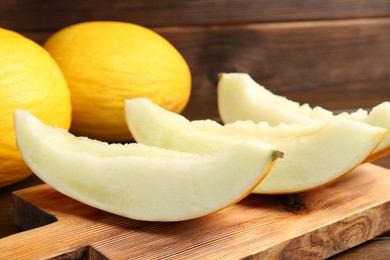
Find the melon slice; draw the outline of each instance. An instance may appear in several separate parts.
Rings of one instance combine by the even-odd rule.
[[[328,121],[337,118],[349,119],[367,123],[371,125],[385,128],[390,131],[390,102],[384,102],[374,107],[370,113],[363,109],[359,109],[351,113],[343,113],[335,115],[330,111],[318,106],[313,108],[306,104],[302,105],[285,97],[277,95],[255,82],[248,74],[242,73],[228,73],[226,74],[221,74],[218,85],[218,108],[221,119],[225,123],[230,123],[242,120],[250,120],[257,123],[263,121],[267,122],[271,125],[276,125],[283,123],[311,124],[313,120]],[[390,134],[387,134],[383,140],[367,161],[371,161],[390,153]]]
[[[88,205],[113,213],[138,220],[159,221],[177,221],[191,219],[209,214],[235,203],[249,194],[266,175],[275,162],[278,154],[270,146],[266,146],[256,141],[249,141],[238,144],[217,153],[209,155],[200,155],[185,153],[139,144],[109,144],[82,137],[76,137],[62,129],[48,126],[44,124],[27,111],[17,110],[14,116],[17,143],[23,158],[27,164],[37,176],[60,192]]]
[[[337,119],[324,123],[315,122],[307,125],[297,125],[291,124],[272,127],[264,123],[258,124],[248,121],[223,125],[211,120],[190,121],[180,115],[168,111],[144,98],[137,99],[127,100],[125,106],[127,124],[135,140],[140,143],[185,152],[204,154],[211,153],[225,149],[244,140],[255,139],[278,148],[284,152],[284,158],[277,163],[266,177],[256,188],[253,192],[258,193],[271,194],[294,193],[317,188],[334,181],[352,170],[369,156],[382,139],[387,130],[363,123],[344,119]]]

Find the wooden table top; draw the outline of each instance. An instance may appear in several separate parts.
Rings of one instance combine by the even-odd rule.
[[[18,190],[40,184],[43,182],[34,175],[33,175],[21,182],[11,186],[0,189],[0,239],[7,236],[20,232],[24,232],[13,222],[13,209],[11,196],[12,192]],[[385,259],[390,259],[390,231],[347,251],[332,257],[331,259],[378,259],[376,260]],[[390,168],[390,155],[375,162],[374,163],[383,167]]]

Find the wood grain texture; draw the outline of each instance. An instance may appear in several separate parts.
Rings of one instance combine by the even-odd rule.
[[[310,22],[239,26],[186,29],[182,31],[174,30],[160,31],[180,49],[189,63],[194,77],[192,98],[187,110],[189,116],[203,105],[209,109],[214,107],[214,111],[202,111],[193,117],[216,116],[216,75],[220,72],[247,72],[258,82],[277,94],[283,95],[302,103],[307,102],[312,105],[318,105],[331,109],[345,109],[361,107],[370,107],[390,99],[390,71],[387,69],[390,65],[390,19],[319,22]]]
[[[368,108],[390,99],[390,42],[390,17],[382,19],[368,19],[333,21],[235,25],[225,26],[157,28],[154,29],[172,42],[184,56],[190,67],[193,78],[191,100],[183,114],[192,119],[211,118],[218,117],[216,92],[218,72],[247,72],[258,82],[277,94],[283,95],[299,102],[322,106],[332,110],[358,108]],[[41,43],[49,36],[44,33],[27,34],[27,36]]]
[[[259,0],[216,0],[212,1],[202,0],[189,0],[179,1],[175,0],[155,1],[134,0],[130,1],[112,0],[79,1],[73,0],[58,0],[54,1],[40,0],[1,0],[0,5],[0,24],[4,27],[17,30],[46,31],[56,30],[75,23],[93,20],[117,20],[137,23],[150,27],[222,24],[233,24],[274,22],[318,20],[362,18],[382,17],[390,16],[390,0],[378,0],[374,1],[366,0],[330,0],[326,1],[316,0],[286,0],[267,1]]]
[[[388,260],[390,256],[390,240],[388,237],[390,234],[388,234],[387,237],[379,237],[372,240],[368,241],[363,244],[351,249],[336,256],[331,257],[330,260],[340,260],[361,259],[374,259],[372,255],[375,255],[375,260]]]
[[[390,230],[390,171],[371,164],[366,164],[358,167],[355,171],[339,181],[321,189],[300,194],[279,196],[252,195],[235,205],[208,216],[189,221],[169,223],[135,221],[106,213],[84,205],[58,193],[45,184],[15,192],[15,207],[18,224],[33,229],[0,239],[0,259],[44,259],[48,258],[65,259],[87,257],[94,259],[188,259],[192,258],[201,259],[263,259],[267,257],[274,259],[319,259],[329,257],[350,248]],[[34,223],[38,221],[51,223],[37,228]],[[53,217],[59,221],[52,223]]]
[[[238,1],[167,1],[161,2],[135,1],[108,1],[100,0],[93,4],[86,2],[76,5],[69,1],[42,1],[42,5],[34,1],[7,1],[1,2],[0,25],[15,29],[41,44],[56,30],[82,20],[127,20],[120,15],[145,17],[145,21],[138,19],[132,21],[149,27],[166,37],[183,55],[189,64],[193,77],[193,89],[190,102],[183,114],[192,119],[217,118],[216,92],[217,74],[221,72],[247,72],[257,81],[276,93],[304,103],[305,102],[335,110],[361,107],[368,108],[390,99],[390,26],[390,1],[249,1],[239,2],[244,8],[237,8]],[[302,20],[311,20],[303,22],[285,22]],[[363,17],[367,19],[350,19]]]
[[[336,110],[350,109],[358,107],[370,107],[390,98],[389,68],[390,58],[390,0],[331,0],[327,1],[311,0],[264,1],[260,0],[215,0],[152,1],[136,0],[132,1],[112,0],[80,1],[70,0],[2,0],[0,4],[0,26],[18,31],[42,44],[53,32],[74,23],[92,20],[117,20],[137,23],[152,28],[170,40],[183,54],[190,65],[194,80],[191,101],[183,114],[192,119],[218,117],[216,105],[216,76],[218,72],[235,71],[248,72],[259,82],[275,92],[296,100]],[[64,229],[66,236],[78,236],[85,231],[84,246],[72,246],[68,244],[67,249],[55,257],[59,259],[77,259],[82,258],[107,259],[102,252],[111,244],[109,237],[121,234],[123,239],[129,238],[121,232],[100,237],[86,228],[72,230]],[[389,259],[390,233],[385,237],[380,237],[337,255],[333,259]],[[23,188],[25,184],[21,183],[0,192],[0,236],[6,236],[18,231],[10,217],[14,210],[10,205],[10,194],[4,194],[16,187]],[[55,214],[61,221],[29,231],[32,236],[39,235],[47,226],[56,227],[69,214],[68,207]],[[50,222],[50,216],[38,211],[40,219],[31,219],[30,224],[23,218],[18,220],[31,228],[38,222],[42,224]],[[278,206],[287,205],[297,209],[301,206],[300,199],[286,197],[277,200]],[[128,219],[123,224],[118,220],[107,226],[134,231]],[[186,249],[189,253],[205,247],[200,240]],[[28,199],[17,210],[31,206],[29,212],[38,210],[37,205],[32,205]],[[98,218],[88,217],[82,209],[79,216],[82,220],[100,222]],[[133,238],[157,229],[152,226],[148,229],[140,229]],[[294,245],[308,244],[308,238],[298,237]],[[57,239],[49,234],[43,243],[50,244]],[[113,244],[126,250],[126,239]],[[21,234],[17,246],[30,242]],[[278,248],[268,252],[272,257],[281,252]],[[0,260],[2,252],[5,239],[0,239]],[[161,240],[162,232],[156,231],[153,237]],[[194,230],[192,235],[208,233],[203,230]],[[323,230],[312,237],[325,238]],[[50,213],[58,207],[55,203],[47,209]],[[255,259],[261,257],[260,253],[247,257]],[[251,196],[238,206],[251,202]],[[101,242],[95,244],[91,242],[91,237]],[[42,248],[34,249],[28,247],[34,254]],[[14,254],[7,259],[21,259]],[[382,166],[390,167],[388,159]],[[251,222],[242,226],[250,229]],[[34,180],[29,185],[40,183]],[[318,250],[320,243],[313,246]],[[75,218],[72,225],[80,220]],[[364,207],[360,213],[366,214]]]

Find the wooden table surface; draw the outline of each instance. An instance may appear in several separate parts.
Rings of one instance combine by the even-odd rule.
[[[25,180],[17,184],[4,188],[0,189],[0,238],[24,231],[14,224],[13,219],[13,208],[11,196],[12,192],[21,189],[43,183],[34,174]],[[374,259],[378,260],[383,259],[390,259],[390,232],[377,237],[354,248],[332,257],[331,259]],[[390,156],[385,157],[385,158],[378,160],[375,164],[388,168],[390,168]]]

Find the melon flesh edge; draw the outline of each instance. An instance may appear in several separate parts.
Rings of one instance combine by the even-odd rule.
[[[221,118],[224,123],[231,123],[236,121],[247,120],[255,122],[265,121],[272,125],[278,125],[282,123],[287,123],[310,124],[314,121],[324,121],[324,122],[338,118],[348,119],[362,122],[390,130],[390,102],[386,101],[374,107],[370,113],[363,109],[359,109],[351,113],[342,113],[337,115],[328,110],[318,106],[313,108],[306,104],[301,105],[297,102],[290,100],[285,97],[277,95],[273,93],[253,80],[247,73],[225,73],[220,75],[220,79],[218,85],[218,108]],[[390,135],[387,134],[374,152],[373,155],[389,148],[390,144]]]
[[[370,124],[370,125],[382,127],[388,130],[388,131],[386,135],[375,151],[375,152],[379,152],[385,149],[389,149],[390,145],[390,133],[389,135],[390,127],[390,102],[383,102],[373,108],[363,122]]]
[[[45,182],[62,193],[91,206],[116,214],[134,219],[154,221],[176,221],[190,219],[206,215],[221,209],[238,201],[244,197],[261,181],[272,166],[275,160],[273,156],[274,151],[263,146],[255,141],[244,142],[218,153],[203,156],[136,144],[121,145],[104,143],[86,138],[76,137],[64,130],[45,125],[26,111],[15,111],[15,126],[18,145],[24,160],[34,173]]]
[[[280,122],[289,123],[308,124],[313,122],[311,118],[303,114],[299,114],[295,112],[299,108],[299,104],[295,102],[290,102],[286,98],[278,96],[277,97],[273,96],[270,92],[255,82],[253,80],[249,75],[238,73],[231,73],[227,74],[221,74],[218,85],[218,109],[220,117],[224,123],[232,123],[236,121],[241,121],[250,120],[256,123],[263,121],[267,122],[272,126],[277,126]]]
[[[245,140],[258,140],[265,144],[276,147],[284,153],[284,158],[277,163],[261,183],[255,188],[254,193],[292,193],[312,189],[330,182],[349,172],[367,158],[383,138],[386,131],[385,129],[354,121],[340,118],[313,126],[309,125],[311,131],[305,131],[300,135],[293,131],[292,137],[288,138],[289,127],[283,128],[284,134],[280,133],[276,136],[258,134],[265,129],[260,125],[252,124],[236,124],[232,129],[229,124],[223,126],[210,120],[200,121],[190,121],[181,116],[165,110],[146,99],[135,99],[126,101],[126,119],[131,132],[137,142],[179,151],[204,154],[219,151]]]

